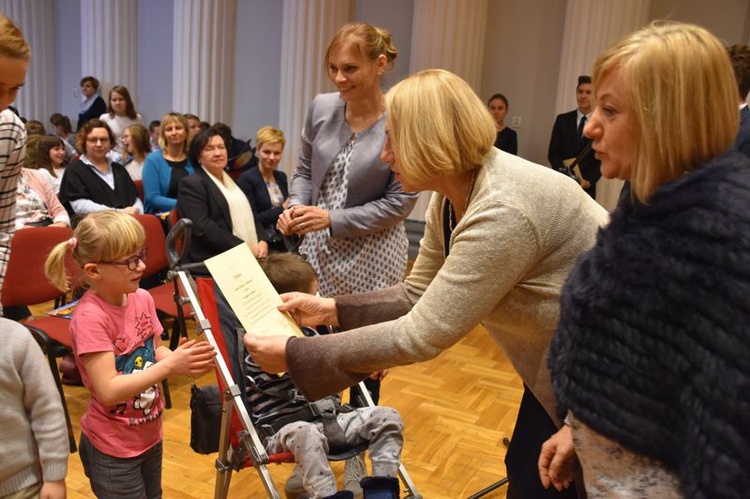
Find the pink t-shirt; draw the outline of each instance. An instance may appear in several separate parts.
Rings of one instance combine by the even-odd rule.
[[[163,329],[158,319],[152,297],[146,290],[139,289],[128,296],[126,305],[121,307],[108,303],[92,291],[86,292],[74,310],[70,330],[75,357],[84,383],[91,393],[90,403],[81,421],[81,430],[100,452],[116,457],[125,458],[138,456],[162,440],[161,416],[164,406],[159,387],[154,385],[135,397],[114,406],[105,406],[98,398],[91,383],[82,358],[83,354],[110,351],[114,353],[117,372],[123,375],[148,368],[156,362],[155,343]]]

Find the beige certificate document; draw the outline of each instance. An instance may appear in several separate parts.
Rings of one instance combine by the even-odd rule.
[[[211,273],[213,278],[237,316],[240,322],[247,332],[262,336],[272,335],[304,336],[299,328],[289,315],[278,311],[277,306],[282,304],[282,300],[266,276],[247,245],[243,243],[225,252],[206,260],[205,264]]]

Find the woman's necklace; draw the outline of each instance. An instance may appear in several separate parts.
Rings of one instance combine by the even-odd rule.
[[[475,183],[478,168],[472,169],[472,174],[469,185],[468,191],[465,202],[463,211],[462,216],[467,212],[468,207]],[[454,230],[457,223],[455,212],[452,203],[451,206],[449,221],[449,227],[451,232]]]

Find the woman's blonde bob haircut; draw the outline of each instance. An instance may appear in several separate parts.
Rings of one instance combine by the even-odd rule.
[[[705,162],[727,151],[733,143],[738,129],[739,119],[736,81],[725,47],[705,29],[694,25],[661,21],[652,24],[623,38],[601,54],[595,62],[593,74],[595,86],[616,71],[624,83],[626,105],[633,111],[636,126],[632,133],[637,134],[636,162],[631,173],[631,192],[640,202],[647,202],[658,187],[700,167]]]
[[[111,210],[106,210],[89,214],[79,222],[74,232],[75,244],[64,242],[55,246],[48,256],[45,266],[45,275],[57,288],[63,291],[68,291],[69,276],[66,275],[65,260],[66,253],[72,246],[72,258],[81,269],[86,263],[107,262],[115,261],[132,254],[141,249],[145,240],[145,232],[140,222],[134,217],[123,212]]]
[[[398,154],[402,175],[408,182],[423,182],[440,176],[457,174],[480,167],[485,163],[486,156],[492,148],[496,134],[494,121],[481,100],[470,86],[458,76],[445,70],[431,69],[419,72],[403,80],[391,88],[386,95],[387,119],[389,138],[394,149]]]
[[[282,131],[277,128],[270,126],[264,126],[257,131],[255,139],[256,141],[256,149],[258,149],[264,144],[273,144],[277,143],[281,144],[282,150],[285,146],[285,137]]]

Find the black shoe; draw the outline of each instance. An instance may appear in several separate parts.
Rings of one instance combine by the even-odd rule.
[[[360,484],[363,490],[365,499],[398,499],[400,496],[400,484],[397,478],[393,477],[376,476],[374,477],[366,477],[361,480]]]

